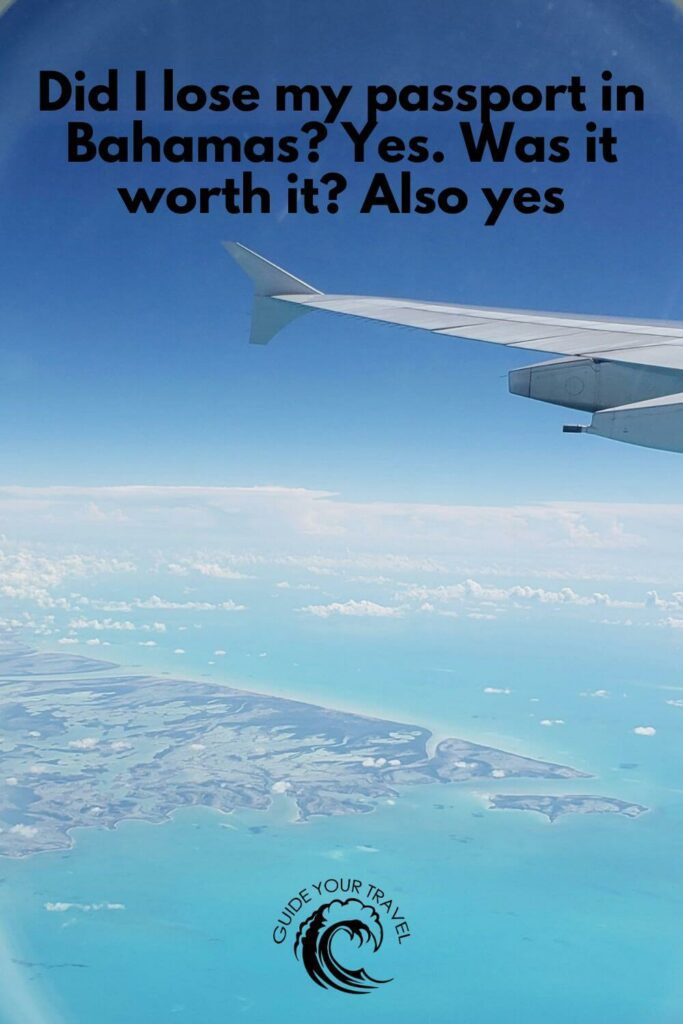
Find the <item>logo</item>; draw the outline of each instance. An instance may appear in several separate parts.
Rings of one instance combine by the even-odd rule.
[[[410,937],[409,925],[398,904],[377,886],[358,879],[328,878],[301,889],[285,904],[273,931],[273,940],[278,945],[290,945],[295,958],[303,967],[312,981],[323,988],[354,995],[367,994],[391,982],[393,977],[376,977],[374,970],[375,957],[385,945],[385,937],[391,936],[399,946]],[[372,968],[367,966],[372,959]]]

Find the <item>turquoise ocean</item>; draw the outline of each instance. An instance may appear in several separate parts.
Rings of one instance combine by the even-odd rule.
[[[294,629],[273,623],[266,636],[238,631],[226,641],[225,625],[206,623],[199,639],[187,640],[181,665],[171,637],[166,650],[110,649],[114,660],[180,676],[204,677],[428,726],[438,735],[456,735],[590,771],[596,778],[570,783],[497,780],[404,789],[395,803],[384,802],[371,814],[293,822],[287,797],[277,798],[270,812],[240,812],[227,816],[203,809],[180,809],[163,825],[124,821],[114,831],[78,830],[73,849],[0,864],[3,931],[1,1024],[70,1024],[183,1021],[211,1024],[243,1018],[270,1024],[280,1021],[415,1021],[546,1024],[678,1024],[683,1018],[683,781],[681,767],[683,708],[667,703],[682,688],[679,639],[671,632],[549,621],[518,628],[508,623],[428,624],[405,632],[394,623],[350,624],[305,623]],[[400,905],[412,935],[399,946],[389,938],[371,966],[376,974],[394,977],[392,983],[361,998],[325,991],[313,985],[287,944],[273,943],[273,927],[285,904],[300,888],[327,879],[358,878],[378,885]],[[613,814],[564,817],[552,824],[536,813],[486,810],[486,792],[599,793],[645,804],[651,811],[635,820]],[[229,655],[207,667],[219,638]],[[78,904],[66,911],[47,912],[45,903]],[[656,729],[652,737],[633,734],[639,724]],[[121,904],[124,909],[79,909]]]

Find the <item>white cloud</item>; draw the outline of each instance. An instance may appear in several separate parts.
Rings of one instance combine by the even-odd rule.
[[[187,560],[181,563],[170,563],[165,567],[170,574],[180,576],[185,576],[194,572],[209,578],[225,580],[239,580],[250,579],[251,577],[226,565],[221,565],[215,562],[210,563],[198,561]]]
[[[127,561],[83,554],[58,555],[50,558],[46,553],[42,543],[38,551],[24,545],[12,552],[5,544],[0,552],[0,594],[14,601],[31,601],[41,608],[47,609],[51,608],[68,609],[70,600],[63,596],[55,596],[51,591],[73,579],[132,572],[136,571],[135,566]],[[11,489],[0,489],[0,503],[8,514],[16,499],[6,496],[17,492]],[[18,516],[17,525],[21,534],[27,509],[20,509],[15,505]],[[43,519],[43,533],[46,524]],[[35,508],[35,503],[28,502]]]
[[[175,650],[174,648],[173,654],[178,655],[183,655],[186,653],[185,649],[180,648],[176,648]]]
[[[341,603],[335,602],[325,605],[308,605],[297,610],[321,618],[328,618],[335,615],[357,617],[400,617],[404,609],[382,605],[368,600],[352,600]]]
[[[501,688],[489,686],[483,688],[483,692],[487,694],[495,694],[508,695],[512,693],[512,690],[508,688]]]
[[[558,719],[543,719],[538,723],[542,726],[547,727],[551,727],[565,724],[564,720]]]
[[[59,901],[57,902],[47,902],[43,905],[45,910],[49,912],[64,913],[70,911],[79,911],[87,913],[91,912],[108,911],[122,911],[126,909],[125,904],[121,903],[108,902],[100,903],[85,903],[65,902]]]
[[[94,737],[85,737],[75,740],[69,741],[68,746],[72,749],[88,751],[95,749],[99,745],[99,740]]]
[[[157,595],[153,595],[145,600],[137,599],[132,603],[134,607],[143,609],[170,610],[211,611],[245,611],[245,606],[237,603],[231,599],[217,603],[190,601],[180,602],[163,599]]]
[[[436,586],[410,585],[399,593],[401,597],[425,601],[454,602],[475,602],[495,606],[506,603],[517,605],[535,604],[544,605],[558,605],[624,607],[644,607],[644,602],[621,601],[601,592],[594,592],[588,595],[581,595],[569,586],[555,591],[519,583],[508,587],[500,587],[483,584],[473,579],[469,578],[461,582]],[[490,613],[482,613],[479,617],[495,617]]]
[[[577,557],[602,563],[613,552],[623,561],[624,554],[634,557],[654,546],[664,554],[681,528],[682,506],[591,503],[563,503],[509,506],[476,506],[399,502],[350,502],[330,492],[280,487],[161,487],[157,486],[61,487],[40,488],[5,487],[0,489],[0,512],[4,521],[24,525],[23,535],[44,535],[46,521],[54,532],[57,526],[79,524],[81,534],[101,538],[120,533],[123,518],[127,537],[142,537],[158,546],[169,533],[192,540],[200,531],[208,545],[225,537],[229,521],[231,542],[257,539],[275,532],[280,549],[290,540],[305,538],[318,545],[322,539],[345,550],[355,545],[361,550],[375,549],[381,558],[393,557],[433,567],[448,554],[487,553],[490,561],[529,550],[547,567],[547,552],[555,552],[559,562],[551,568],[561,571],[577,563]],[[240,557],[202,555],[161,560],[169,572],[182,576],[191,571],[218,578],[234,578]]]
[[[69,628],[73,630],[92,629],[98,631],[108,630],[117,631],[134,631],[138,628],[132,621],[106,619],[102,620],[96,619],[87,619],[82,617],[72,619],[69,623]]]
[[[71,630],[83,630],[129,632],[141,631],[145,632],[166,633],[166,625],[159,622],[136,624],[129,620],[114,620],[110,618],[102,619],[88,619],[84,617],[72,618],[68,625]]]
[[[317,585],[300,583],[296,584],[289,583],[288,581],[280,581],[275,584],[276,588],[285,590],[308,591],[317,591],[320,589]]]
[[[213,652],[215,657],[216,656],[221,657],[226,655],[228,653],[224,650],[222,649],[218,649]]]
[[[656,735],[656,729],[651,726],[638,726],[633,729],[633,732],[637,735],[650,737]]]
[[[35,838],[38,834],[38,829],[37,827],[20,823],[17,823],[9,828],[8,831],[11,834],[17,835],[27,839]]]
[[[0,514],[5,532],[26,538],[23,543],[0,543],[0,596],[12,603],[7,620],[20,622],[22,601],[43,612],[67,613],[77,630],[162,633],[164,624],[138,624],[135,610],[242,611],[242,603],[233,598],[219,601],[214,594],[222,581],[239,580],[265,566],[278,570],[263,580],[280,591],[308,588],[313,584],[295,583],[297,572],[332,580],[336,592],[305,608],[309,614],[399,616],[414,613],[461,616],[461,623],[490,620],[504,611],[520,616],[558,609],[620,626],[660,624],[672,630],[683,629],[683,559],[678,564],[676,543],[683,525],[683,505],[583,502],[498,506],[397,502],[348,501],[333,492],[280,487],[123,487],[0,487]],[[156,595],[117,600],[80,594],[82,581],[115,583],[145,571],[197,585],[197,576],[213,582],[212,594],[169,599]],[[143,556],[105,557],[101,554],[64,552],[60,545],[77,543],[84,548],[154,552]],[[45,637],[65,628],[64,615],[51,624],[34,615],[32,628]],[[366,602],[348,599],[344,587],[353,581],[372,588]],[[626,619],[598,614],[610,608],[627,608],[634,612]],[[642,589],[622,592],[608,581],[638,582]],[[78,638],[59,635],[66,646]],[[197,536],[202,538],[202,551],[195,548]]]

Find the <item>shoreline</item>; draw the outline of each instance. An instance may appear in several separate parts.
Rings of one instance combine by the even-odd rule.
[[[519,752],[522,741],[502,746],[456,734],[470,730],[431,729],[418,723],[313,702],[310,698],[263,691],[191,675],[157,674],[105,663],[101,671],[93,667],[97,660],[88,658],[88,668],[78,672],[80,655],[74,654],[74,672],[69,675],[69,655],[63,655],[65,670],[53,674],[33,672],[5,677],[19,707],[28,689],[32,708],[17,719],[18,744],[16,764],[8,763],[8,810],[4,858],[13,859],[73,849],[72,831],[78,828],[114,829],[125,820],[162,825],[183,807],[204,806],[226,814],[248,809],[271,812],[274,799],[284,795],[292,804],[291,824],[304,824],[313,818],[374,813],[384,797],[398,797],[415,784],[479,786],[484,778],[498,788],[541,788],[535,799],[565,799],[547,790],[580,778],[593,789],[600,779],[568,765]],[[30,849],[42,825],[48,846]],[[60,705],[60,692],[72,684],[74,698]],[[40,656],[53,653],[39,648],[30,656],[38,667]],[[98,708],[97,725],[92,721],[92,708]],[[38,730],[26,732],[33,717]],[[616,800],[596,793],[592,799]]]

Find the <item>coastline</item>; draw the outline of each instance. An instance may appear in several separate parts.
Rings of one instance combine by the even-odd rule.
[[[23,691],[29,687],[31,711],[16,719],[20,756],[6,781],[9,800],[15,799],[14,823],[4,831],[2,854],[14,858],[73,847],[72,831],[80,827],[111,829],[126,819],[162,825],[182,806],[208,806],[225,813],[246,808],[270,812],[275,796],[286,795],[296,809],[293,823],[302,824],[313,818],[372,813],[383,799],[394,799],[415,784],[476,786],[483,779],[514,789],[529,777],[544,790],[580,778],[596,784],[598,780],[575,768],[445,733],[443,726],[436,733],[414,722],[377,717],[296,698],[185,676],[133,674],[122,667],[51,675],[33,673],[40,651],[31,656],[29,674],[5,678],[20,708]],[[47,739],[40,729],[27,730],[29,722],[44,715]],[[112,772],[117,792],[108,797],[107,779]],[[562,801],[562,795],[540,793],[536,799]],[[60,705],[65,686],[71,696],[67,705]],[[91,706],[98,708],[98,727],[93,724]]]

